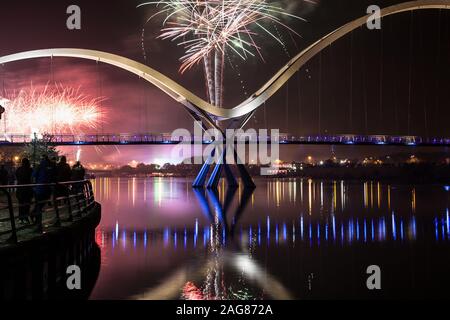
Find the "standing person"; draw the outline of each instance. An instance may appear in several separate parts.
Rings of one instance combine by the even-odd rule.
[[[83,190],[83,184],[77,181],[83,181],[85,178],[85,170],[83,166],[81,164],[78,160],[72,168],[72,178],[71,180],[79,183],[74,183],[73,187],[73,191],[76,196],[78,203],[85,197]]]
[[[0,184],[4,186],[7,185],[8,185],[9,175],[7,169],[6,171],[5,165],[1,165],[0,168]]]
[[[72,181],[82,181],[86,178],[85,177],[86,172],[84,168],[81,164],[80,161],[77,161],[73,167],[72,170]]]
[[[70,166],[67,162],[66,156],[62,156],[59,163],[57,164],[56,169],[56,182],[59,183],[68,182],[71,180],[72,172]],[[55,195],[58,197],[67,197],[68,195],[68,186],[66,185],[58,185],[56,189],[57,194]]]
[[[35,231],[42,232],[42,211],[46,204],[50,199],[52,191],[52,187],[46,184],[54,183],[54,168],[49,160],[48,156],[43,156],[39,165],[33,173],[35,180],[36,184],[40,185],[35,187],[35,194],[36,202],[35,207],[33,211],[33,215],[35,219],[35,223],[37,227]]]
[[[29,216],[32,198],[33,198],[33,190],[31,186],[24,186],[17,189],[16,195],[19,205],[19,221],[23,223],[29,223]],[[32,170],[29,159],[23,157],[20,167],[16,171],[16,177],[18,185],[30,185],[32,182]]]

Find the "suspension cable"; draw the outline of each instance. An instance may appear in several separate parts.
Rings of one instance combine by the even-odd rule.
[[[322,101],[321,97],[322,93],[322,50],[319,54],[319,98],[318,102],[319,108],[319,135],[320,135],[322,131],[321,116]]]
[[[298,97],[299,115],[299,124],[298,126],[300,130],[301,130],[302,126],[302,104],[301,97],[302,99],[301,90],[301,75],[300,71],[301,70],[297,71],[298,90]],[[301,131],[298,133],[300,134]]]
[[[423,104],[424,125],[425,135],[425,137],[428,137],[428,127],[427,100],[427,96],[425,88],[425,76],[422,76],[422,84]],[[424,49],[424,35],[422,27],[423,25],[423,16],[419,16],[420,44],[420,50],[421,54],[423,53]],[[423,75],[425,75],[426,71],[426,67],[427,66],[423,65]]]
[[[363,102],[364,108],[365,124],[365,128],[366,136],[369,132],[368,131],[368,110],[367,99],[367,95],[366,70],[366,61],[365,54],[366,52],[364,50],[366,46],[366,42],[364,36],[362,40],[364,44],[362,47],[361,45],[362,70],[362,74],[363,90]]]
[[[380,41],[381,45],[380,60],[380,69],[379,90],[379,108],[380,126],[383,125],[383,93],[384,63],[384,30],[385,29],[381,28],[381,34]]]
[[[441,19],[442,11],[443,10],[439,9],[438,24],[438,34],[437,53],[436,62],[437,68],[435,86],[435,114],[436,122],[437,124],[439,120],[440,98],[440,83],[441,69],[440,65],[441,57]],[[448,24],[448,18],[447,20],[446,18],[447,22]]]
[[[3,63],[1,66],[2,73],[1,71],[2,77],[2,96],[5,100],[6,98],[5,81],[5,66]],[[5,111],[3,114],[3,118],[4,134],[6,140],[7,132],[7,123],[6,118],[7,116]],[[5,107],[4,105],[3,107]]]
[[[353,48],[354,34],[352,30],[350,38],[350,91],[349,96],[350,100],[349,105],[349,121],[350,133],[353,132]]]
[[[286,120],[286,133],[289,133],[289,81],[287,81],[286,84]]]
[[[410,27],[409,48],[409,72],[408,93],[408,101],[407,122],[407,130],[409,136],[411,133],[411,105],[412,101],[411,97],[412,93],[412,79],[413,47],[413,28],[414,16],[413,11],[411,11],[410,16]]]

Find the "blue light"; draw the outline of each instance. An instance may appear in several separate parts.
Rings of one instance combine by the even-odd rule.
[[[333,240],[336,240],[336,224],[335,217],[333,214],[332,218],[332,222],[333,234]]]
[[[396,231],[396,228],[395,215],[393,211],[392,216],[392,234],[395,241],[397,237]]]
[[[276,244],[280,243],[279,242],[279,235],[278,224],[276,224],[275,235],[276,240]]]
[[[137,240],[137,236],[135,231],[133,234],[133,247],[136,248]]]
[[[270,218],[271,217],[267,216],[267,239],[268,245],[270,241]]]
[[[284,223],[283,226],[283,236],[285,242],[287,239],[287,230],[286,223]]]
[[[372,218],[371,223],[371,238],[373,242],[374,238],[374,232],[375,234],[374,229],[374,222]]]
[[[445,187],[444,185],[444,190],[448,192],[450,191],[450,185],[446,185]]]
[[[321,224],[317,223],[317,238],[320,239],[320,225]]]
[[[261,226],[259,222],[258,224],[258,246],[262,245],[261,244]]]
[[[164,230],[163,238],[164,246],[167,246],[169,241],[169,228],[166,227]]]
[[[358,242],[360,237],[359,223],[358,218],[356,221],[356,236]]]
[[[300,226],[301,238],[303,241],[304,230],[303,215],[300,219]]]
[[[436,218],[434,219],[435,225],[435,237],[437,241],[439,240],[439,236],[438,223],[438,219]]]
[[[448,207],[446,213],[446,217],[447,233],[447,238],[449,237],[450,231],[450,222],[449,215],[449,211]]]
[[[400,225],[400,235],[402,242],[404,238],[404,231],[403,224],[403,220],[401,220]]]
[[[365,218],[364,221],[364,242],[367,242],[367,224]]]
[[[349,229],[348,238],[348,239],[350,243],[353,239],[353,222],[351,219],[348,223],[348,231]]]
[[[187,230],[185,226],[184,233],[184,247],[186,250],[187,244]]]
[[[145,231],[144,234],[144,248],[148,247],[147,246],[147,238],[148,240],[147,235],[147,231]]]

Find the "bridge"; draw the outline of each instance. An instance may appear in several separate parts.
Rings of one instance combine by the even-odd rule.
[[[350,145],[373,146],[395,146],[418,147],[450,147],[450,138],[426,138],[418,136],[369,135],[320,135],[298,136],[287,134],[281,134],[280,139],[277,143],[281,145]],[[69,146],[134,145],[176,145],[181,143],[200,144],[209,145],[215,141],[209,140],[205,140],[200,137],[193,136],[188,140],[172,138],[170,134],[163,134],[149,133],[147,134],[84,134],[80,135],[66,134],[51,135],[48,139],[47,144],[53,146]],[[33,138],[28,135],[11,135],[5,140],[0,140],[0,146],[24,146],[33,143]],[[256,140],[247,139],[245,143],[249,144],[262,142],[272,144],[270,137],[265,137],[259,136]]]

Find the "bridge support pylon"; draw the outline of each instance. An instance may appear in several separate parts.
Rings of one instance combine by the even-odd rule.
[[[210,171],[214,157],[214,150],[212,154],[203,165],[196,178],[194,181],[193,186],[195,188],[204,188],[206,184],[207,189],[217,189],[219,185],[221,178],[224,172],[225,176],[229,188],[238,188],[238,183],[230,166],[226,161],[226,152],[222,153],[218,161],[214,167],[210,176],[207,183],[206,182],[208,174]],[[244,164],[237,164],[237,168],[239,172],[243,184],[245,189],[251,189],[256,187],[251,176],[247,170]]]
[[[221,150],[221,147],[214,148],[208,158],[202,166],[196,178],[193,183],[193,188],[204,188],[206,184],[207,189],[218,189],[219,184],[224,171],[227,182],[229,188],[238,188],[238,183],[231,169],[230,164],[227,163],[227,147]],[[219,126],[218,122],[213,119],[211,115],[202,111],[194,106],[187,110],[194,120],[201,123],[202,130],[207,131],[207,125],[221,132],[222,136],[225,137],[223,130]],[[244,164],[240,161],[235,148],[233,148],[234,158],[245,189],[251,189],[256,187],[251,177]],[[249,120],[255,114],[252,112],[240,119],[235,119],[227,128],[242,129]],[[217,158],[216,164],[209,178],[207,184],[206,181],[215,158]],[[216,152],[220,152],[220,156],[216,157]],[[195,113],[192,109],[196,109]]]

